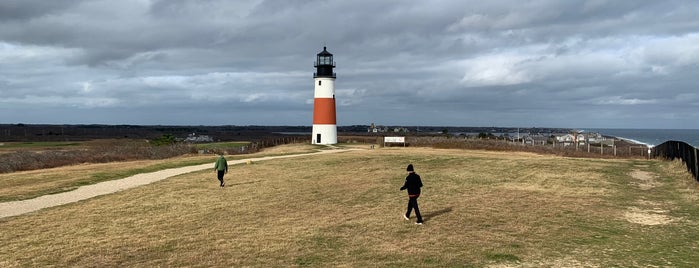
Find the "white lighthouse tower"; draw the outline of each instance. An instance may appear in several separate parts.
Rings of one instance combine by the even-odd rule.
[[[333,55],[327,51],[325,46],[323,51],[317,54],[317,58],[315,63],[316,71],[314,74],[314,82],[315,86],[312,137],[312,144],[322,144],[324,145],[337,143],[336,110],[335,105],[335,92],[334,85],[336,74],[332,71],[336,64],[333,60]]]

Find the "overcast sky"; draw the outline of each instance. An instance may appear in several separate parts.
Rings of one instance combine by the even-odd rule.
[[[606,0],[572,1],[548,0],[537,1],[503,0],[386,1],[364,0],[340,1],[250,1],[122,0],[118,1],[34,0],[1,0],[0,5],[0,123],[197,125],[312,125],[314,57],[326,46],[336,61],[337,125],[403,125],[600,128],[699,128],[699,1],[656,1]]]

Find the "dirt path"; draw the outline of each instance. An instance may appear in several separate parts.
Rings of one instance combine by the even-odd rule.
[[[101,182],[96,184],[84,186],[72,191],[42,196],[36,198],[25,200],[0,203],[0,218],[15,216],[39,210],[45,208],[62,205],[79,201],[102,195],[109,194],[128,189],[148,184],[175,176],[188,173],[209,169],[213,169],[213,163],[209,163],[199,165],[168,169],[149,173],[144,173],[135,175],[125,178],[116,180]],[[262,157],[228,161],[229,165],[245,163],[248,161],[262,161],[275,159],[307,156],[323,154],[344,152],[358,149],[346,149],[336,150],[326,150],[314,153]]]
[[[669,214],[671,205],[660,202],[650,201],[646,200],[643,195],[639,195],[636,206],[629,207],[623,216],[628,221],[636,224],[653,226],[654,225],[665,225],[680,220],[679,218],[672,217],[667,214]],[[652,189],[656,187],[663,186],[661,182],[656,179],[657,175],[650,172],[641,170],[639,166],[639,169],[635,169],[629,174],[632,178],[631,184],[636,186],[644,192]]]

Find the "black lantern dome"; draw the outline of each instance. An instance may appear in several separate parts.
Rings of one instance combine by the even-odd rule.
[[[325,46],[323,51],[317,54],[317,58],[314,67],[318,68],[314,74],[314,78],[319,77],[336,78],[336,74],[332,71],[335,66],[335,62],[333,60],[333,54],[329,53]]]

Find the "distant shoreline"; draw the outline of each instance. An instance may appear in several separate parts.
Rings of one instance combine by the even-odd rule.
[[[681,141],[689,144],[695,147],[699,147],[699,129],[589,129],[589,131],[599,133],[605,136],[608,136],[627,141],[652,147],[659,145],[667,141]]]
[[[615,141],[619,141],[628,143],[634,145],[642,145],[648,147],[654,147],[655,145],[650,144],[639,141],[632,139],[622,137],[612,136],[607,135],[600,133],[603,137],[608,138],[614,139]]]

